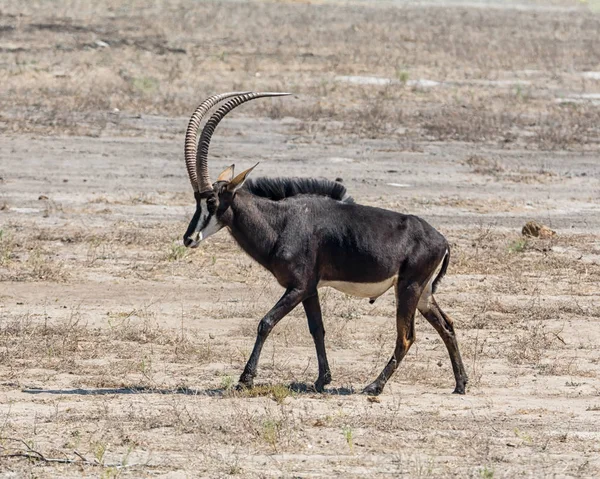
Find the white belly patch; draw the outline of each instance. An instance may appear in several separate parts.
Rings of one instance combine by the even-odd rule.
[[[327,286],[350,295],[374,299],[380,296],[384,293],[391,287],[397,283],[398,277],[397,275],[380,282],[372,283],[359,283],[355,282],[333,281],[321,280],[318,284],[318,288]]]

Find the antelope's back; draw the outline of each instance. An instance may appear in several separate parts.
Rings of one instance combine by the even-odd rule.
[[[436,256],[443,255],[447,244],[445,238],[426,221],[414,215],[407,215],[379,208],[356,204],[350,204],[329,200],[309,200],[303,202],[306,207],[304,213],[311,224],[311,234],[310,241],[317,244],[319,269],[322,278],[331,280],[365,282],[380,282],[398,274],[401,268],[419,263],[424,256],[431,255]]]

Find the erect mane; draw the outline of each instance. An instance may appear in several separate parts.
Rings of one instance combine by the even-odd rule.
[[[267,198],[276,201],[299,195],[308,195],[327,196],[339,201],[346,203],[354,203],[353,199],[347,193],[345,186],[339,182],[322,179],[285,177],[271,178],[262,177],[255,179],[249,178],[242,187],[255,195]]]

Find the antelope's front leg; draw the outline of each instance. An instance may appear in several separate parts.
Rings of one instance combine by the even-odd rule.
[[[269,334],[276,324],[299,304],[303,299],[304,295],[304,291],[296,288],[288,288],[273,308],[263,317],[258,326],[257,338],[252,352],[241,376],[240,377],[238,387],[245,388],[251,388],[253,385],[253,379],[256,375],[258,362],[262,348]]]
[[[310,332],[313,338],[316,349],[317,355],[319,374],[317,381],[315,383],[315,388],[317,392],[323,392],[325,386],[331,382],[331,374],[327,359],[324,338],[325,333],[318,294],[316,291],[314,295],[307,298],[302,302],[306,313]]]

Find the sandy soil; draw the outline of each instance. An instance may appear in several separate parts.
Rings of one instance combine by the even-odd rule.
[[[61,106],[55,83],[60,62],[46,72],[44,52],[13,50],[40,42],[39,24],[63,26],[42,30],[76,45],[83,33],[72,25],[109,25],[134,39],[143,27],[121,15],[115,3],[90,23],[86,9],[77,12],[66,34],[63,13],[78,2],[65,2],[58,13],[42,1],[42,8],[17,17],[12,2],[0,14],[8,27],[0,45],[1,60],[23,71],[5,78],[0,121],[5,133],[0,139],[0,476],[5,477],[447,477],[597,477],[600,473],[599,295],[600,267],[600,167],[594,94],[600,92],[598,81],[580,75],[594,70],[595,49],[577,70],[564,65],[565,54],[555,64],[537,65],[527,80],[527,101],[515,84],[493,83],[516,75],[511,65],[491,71],[482,63],[465,78],[432,60],[436,48],[396,73],[369,64],[367,46],[356,49],[357,65],[326,71],[322,43],[303,45],[317,57],[276,72],[293,45],[280,46],[270,64],[264,55],[270,49],[232,35],[229,47],[273,70],[257,77],[252,64],[243,71],[263,87],[293,89],[289,79],[299,73],[296,97],[241,109],[221,125],[210,149],[213,175],[234,161],[240,168],[261,161],[257,174],[342,178],[356,201],[422,216],[447,236],[453,248],[452,264],[436,298],[454,320],[471,382],[466,396],[452,396],[453,376],[444,345],[422,317],[417,318],[417,340],[382,396],[372,399],[358,393],[381,369],[394,348],[394,305],[391,291],[373,305],[328,289],[321,292],[327,344],[334,379],[325,395],[309,390],[317,374],[314,349],[302,311],[295,311],[278,325],[264,349],[254,392],[239,393],[232,390],[252,347],[258,321],[282,293],[275,281],[241,251],[224,230],[193,252],[183,249],[180,239],[194,208],[183,161],[184,108],[191,111],[203,95],[183,89],[173,98],[158,66],[161,88],[143,82],[133,97],[117,83],[106,103],[82,102],[79,84],[87,82],[86,55],[105,55],[96,48],[62,53],[77,66],[61,91],[68,106]],[[295,8],[300,18],[315,9],[344,23],[396,12],[382,7],[272,4],[260,4],[268,26]],[[571,26],[596,22],[594,14],[568,2],[553,2],[552,7],[533,11],[577,52],[583,41]],[[479,6],[437,9],[442,18],[463,18],[469,29],[479,24],[490,35],[514,21],[528,22],[522,9],[503,9],[495,21]],[[153,56],[163,66],[194,51],[164,22],[162,47],[186,49]],[[118,77],[118,64],[137,54],[141,66],[148,45],[130,40],[104,67]],[[522,238],[521,227],[531,218],[550,226],[558,235],[548,240]],[[229,66],[215,62],[211,77],[223,74],[223,91],[233,86]],[[419,78],[455,84],[426,89],[406,82]],[[390,83],[348,83],[339,76],[390,79]],[[418,19],[433,6],[413,6],[403,12]],[[512,106],[535,117],[535,121],[504,115]],[[167,7],[155,1],[148,14],[153,23]],[[368,125],[353,110],[372,103]],[[469,63],[455,50],[455,71]],[[536,41],[542,29],[517,32]],[[462,124],[461,109],[480,116]],[[225,8],[211,4],[206,7],[219,19]],[[397,105],[406,105],[406,117],[391,115]],[[287,35],[300,45],[293,21]],[[224,36],[206,48],[222,49]],[[572,98],[566,110],[556,99]],[[35,102],[26,92],[41,94]]]

